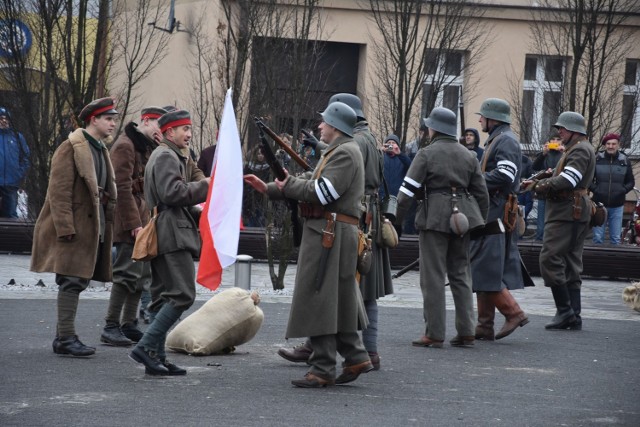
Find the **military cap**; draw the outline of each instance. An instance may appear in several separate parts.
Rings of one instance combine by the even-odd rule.
[[[168,111],[164,108],[152,106],[151,107],[147,107],[142,109],[141,114],[141,119],[158,119]]]
[[[189,112],[185,110],[175,110],[164,114],[158,119],[158,123],[160,127],[161,132],[164,133],[167,129],[180,126],[188,125],[192,124]]]
[[[79,115],[79,119],[87,122],[93,117],[104,114],[119,114],[115,109],[115,103],[113,99],[109,97],[97,99],[87,105],[83,108]]]

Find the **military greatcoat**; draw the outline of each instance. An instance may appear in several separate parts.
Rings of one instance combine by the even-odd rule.
[[[523,288],[522,266],[517,244],[518,240],[517,232],[486,236],[471,242],[470,250],[473,291],[481,291],[498,292],[505,287],[510,290]],[[485,179],[490,198],[489,211],[487,222],[502,218],[508,195],[518,192],[521,174],[521,148],[518,140],[508,124],[501,124],[492,130],[487,141],[483,161]]]
[[[335,240],[330,250],[321,288],[317,290],[314,282],[320,266],[319,262],[323,250],[322,237],[327,220],[323,218],[307,218],[304,225],[294,292],[286,335],[287,338],[329,335],[357,331],[359,327],[366,326],[366,316],[355,278],[357,260],[358,226],[343,222],[335,222]],[[274,183],[268,183],[268,193],[271,198],[286,197],[322,206],[327,211],[359,218],[361,200],[364,194],[364,169],[362,157],[358,146],[350,137],[340,136],[330,144],[319,161],[320,166],[325,157],[329,156],[319,177],[308,174],[298,177],[290,176],[281,194]],[[323,192],[322,187],[329,190]]]
[[[159,145],[154,141],[150,140],[137,129],[136,123],[132,122],[125,126],[125,131],[116,141],[110,149],[110,156],[114,169],[118,195],[114,225],[114,243],[126,243],[133,244],[135,241],[130,232],[139,227],[143,227],[148,223],[150,216],[144,196],[144,170],[152,151]]]
[[[538,196],[546,199],[545,219],[545,231],[542,249],[540,255],[540,270],[546,286],[560,286],[567,285],[573,289],[581,287],[582,258],[584,242],[589,229],[589,223],[591,215],[589,197],[585,192],[592,182],[596,165],[594,149],[586,137],[581,137],[566,144],[565,151],[556,168],[553,177],[541,180],[537,183],[534,188]],[[573,220],[574,204],[574,197],[572,193],[576,190],[583,190],[580,196],[581,214],[579,219]]]
[[[360,279],[360,288],[365,301],[375,300],[393,293],[389,254],[388,249],[378,246],[376,235],[380,223],[380,219],[378,193],[383,177],[383,155],[378,146],[366,120],[359,120],[354,127],[353,138],[359,148],[363,158],[365,181],[365,196],[367,196],[367,207],[371,220],[370,224],[363,227],[364,231],[369,233],[372,240],[372,263],[369,273]],[[327,148],[326,144],[320,142],[318,146],[321,150]]]
[[[107,282],[112,280],[111,255],[113,220],[117,193],[112,165],[106,147],[102,147],[102,156],[106,165],[107,178],[105,189],[109,199],[104,207],[105,229],[103,241],[99,240],[100,220],[100,199],[94,159],[83,129],[77,129],[58,147],[52,159],[49,184],[44,205],[37,220],[34,231],[31,264],[31,270],[38,272],[51,272],[66,276],[70,276]],[[101,249],[100,263],[96,264],[99,245]],[[61,237],[67,235],[75,235],[70,242]]]

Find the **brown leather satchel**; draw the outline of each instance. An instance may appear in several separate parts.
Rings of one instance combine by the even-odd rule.
[[[518,226],[517,221],[518,223],[519,210],[517,196],[514,194],[509,194],[504,209],[503,224],[507,233],[514,231]]]
[[[136,237],[132,255],[132,259],[136,261],[148,261],[154,258],[158,255],[158,243],[156,227],[156,220],[158,215],[157,208],[154,206],[153,215],[148,224],[140,231]]]

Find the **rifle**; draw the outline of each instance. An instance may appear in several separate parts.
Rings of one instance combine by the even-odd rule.
[[[254,116],[254,121],[262,133],[265,133],[281,147],[288,154],[306,171],[312,170],[311,166],[304,161],[289,145],[282,141],[282,139],[265,124],[260,118]]]
[[[268,163],[275,176],[278,180],[284,180],[287,176],[284,169],[277,159],[265,137],[264,132],[260,128],[260,137],[262,148],[266,162]],[[297,200],[286,198],[291,214],[291,221],[292,225],[294,246],[299,247],[302,237],[302,224],[298,215],[298,204]]]
[[[548,170],[544,170],[535,173],[529,177],[523,180],[522,182],[527,181],[537,181],[543,179],[549,178],[553,176],[553,172],[549,172]],[[522,194],[532,190],[533,186],[529,186],[525,188],[520,187],[519,194]]]

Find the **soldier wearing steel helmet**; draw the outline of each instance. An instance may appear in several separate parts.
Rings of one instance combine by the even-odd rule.
[[[358,244],[358,228],[361,201],[364,194],[364,167],[361,152],[352,137],[357,115],[352,108],[341,102],[336,102],[329,105],[322,114],[323,121],[319,126],[322,138],[328,144],[315,170],[296,177],[288,175],[284,180],[266,184],[254,175],[246,175],[244,180],[258,191],[267,194],[272,198],[286,197],[301,201],[300,206],[302,216],[306,218],[300,247],[298,267],[286,338],[310,337],[312,353],[308,361],[310,369],[303,379],[291,381],[297,387],[316,388],[352,382],[361,374],[374,369],[369,357],[357,332],[361,325],[366,326],[367,320],[362,305],[362,297],[355,284]],[[336,379],[336,350],[345,358],[342,372]]]
[[[525,287],[522,264],[517,244],[518,240],[517,229],[503,234],[486,236],[471,242],[470,253],[473,284],[473,289],[477,296],[478,318],[475,335],[476,339],[491,340],[505,338],[519,327],[526,325],[530,321],[509,291]],[[487,223],[503,218],[508,198],[518,192],[521,173],[521,150],[520,143],[510,127],[511,120],[509,103],[497,98],[488,98],[480,105],[479,120],[483,132],[489,133],[481,166],[490,196],[490,208]],[[504,325],[498,333],[494,333],[495,309],[505,316]]]
[[[389,253],[387,249],[378,245],[375,232],[381,223],[382,218],[379,209],[378,190],[382,182],[383,170],[383,156],[370,130],[362,109],[362,102],[358,96],[348,93],[339,93],[332,96],[329,101],[329,105],[335,102],[341,102],[349,106],[355,111],[357,118],[353,131],[353,138],[360,150],[364,162],[365,186],[363,201],[367,211],[361,218],[361,228],[372,237],[372,264],[368,274],[360,278],[360,287],[370,325],[362,332],[363,341],[376,370],[380,369],[380,359],[377,346],[378,320],[378,312],[377,299],[393,293]],[[280,356],[292,362],[306,362],[312,353],[308,341],[291,349],[282,348],[277,351]],[[317,150],[323,150],[327,148],[327,144],[308,136],[304,143],[312,146]]]
[[[419,198],[416,216],[416,227],[419,231],[420,263],[420,282],[423,298],[424,318],[429,328],[422,337],[412,342],[414,346],[442,348],[445,336],[445,282],[448,277],[455,305],[457,335],[450,342],[452,346],[468,347],[474,344],[474,323],[473,300],[469,259],[469,230],[484,225],[489,210],[489,195],[475,154],[457,142],[457,118],[451,110],[444,108],[435,108],[423,122],[428,128],[431,144],[419,150],[408,171],[398,195],[398,208],[397,223],[401,223],[414,198]],[[468,229],[452,229],[452,216],[465,215]],[[454,214],[455,207],[461,214]]]
[[[542,249],[540,255],[540,270],[546,286],[551,288],[557,311],[552,321],[544,327],[549,330],[582,330],[581,307],[581,287],[582,257],[585,238],[588,232],[591,212],[589,198],[587,189],[593,180],[596,162],[594,149],[586,137],[585,117],[575,112],[562,112],[554,126],[565,146],[565,151],[554,171],[552,177],[536,181],[526,181],[522,184],[534,189],[538,197],[546,199],[545,230]]]

